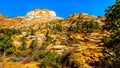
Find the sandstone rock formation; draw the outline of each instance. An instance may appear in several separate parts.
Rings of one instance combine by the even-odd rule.
[[[0,19],[3,18],[5,17],[1,14],[0,15]]]
[[[36,9],[32,11],[31,11],[26,14],[26,16],[19,16],[15,18],[8,18],[4,16],[1,14],[0,15],[0,27],[7,28],[7,27],[12,28],[21,28],[26,27],[24,28],[28,27],[28,28],[32,25],[34,25],[39,26],[37,25],[43,22],[46,23],[52,21],[60,19],[63,19],[60,17],[56,16],[56,13],[54,11],[46,9],[40,10],[42,9]]]
[[[28,20],[39,19],[47,18],[48,20],[48,18],[53,19],[53,18],[60,19],[62,18],[58,17],[57,18],[55,11],[50,10],[46,9],[40,9],[38,8],[34,10],[27,13],[25,17],[27,18],[24,20]]]
[[[36,10],[31,11],[26,14],[26,16],[30,16],[39,17],[55,17],[56,15],[56,13],[54,11],[46,9],[41,9],[43,10],[39,9],[34,9]]]

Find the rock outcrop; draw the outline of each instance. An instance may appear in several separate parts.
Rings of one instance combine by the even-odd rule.
[[[0,19],[4,18],[4,15],[0,14]]]
[[[29,28],[32,24],[33,25],[39,26],[37,25],[43,22],[46,23],[52,21],[60,19],[63,19],[60,17],[56,16],[56,13],[54,11],[46,9],[41,9],[43,10],[39,9],[34,9],[36,10],[31,11],[26,14],[26,16],[19,16],[14,18],[10,18],[3,16],[5,15],[0,14],[0,27],[7,28],[7,27],[12,28],[24,28],[22,27],[27,28],[25,27]]]
[[[50,10],[46,9],[40,9],[38,8],[34,10],[27,13],[26,15],[26,19],[25,20],[40,19],[47,18],[54,19],[52,18],[61,19],[59,16],[58,18],[56,14],[55,11]]]
[[[55,17],[56,15],[56,13],[54,11],[46,9],[41,9],[43,10],[39,9],[34,9],[36,10],[31,11],[26,14],[26,16],[30,16],[39,17]]]

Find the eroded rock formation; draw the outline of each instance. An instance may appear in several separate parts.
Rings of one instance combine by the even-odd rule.
[[[56,13],[54,11],[46,9],[41,9],[43,10],[39,9],[34,9],[36,10],[31,11],[26,14],[26,16],[30,16],[39,17],[55,17],[56,15]]]

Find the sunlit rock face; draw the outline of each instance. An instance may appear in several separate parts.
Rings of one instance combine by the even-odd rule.
[[[5,17],[1,14],[0,15],[0,19],[3,18]]]
[[[56,11],[54,11],[47,9],[40,9],[38,8],[34,10],[27,13],[24,20],[31,21],[29,20],[38,19],[44,19],[42,18],[46,19],[44,18],[49,19],[62,19],[62,18],[57,16],[55,12]]]
[[[56,17],[56,13],[54,11],[46,9],[41,9],[43,10],[39,9],[35,9],[35,10],[29,12],[25,15],[28,17],[32,16],[33,17]]]

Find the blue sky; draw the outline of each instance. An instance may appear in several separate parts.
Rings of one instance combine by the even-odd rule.
[[[35,9],[36,8],[41,8],[39,9],[47,8],[51,10],[54,10],[56,12],[57,16],[59,16],[65,18],[69,16],[70,14],[79,13],[87,13],[91,15],[102,16],[104,16],[105,12],[104,12],[106,8],[110,5],[115,4],[113,3],[117,0],[0,0],[0,13],[6,16],[13,17],[20,16],[24,16],[27,12]]]

